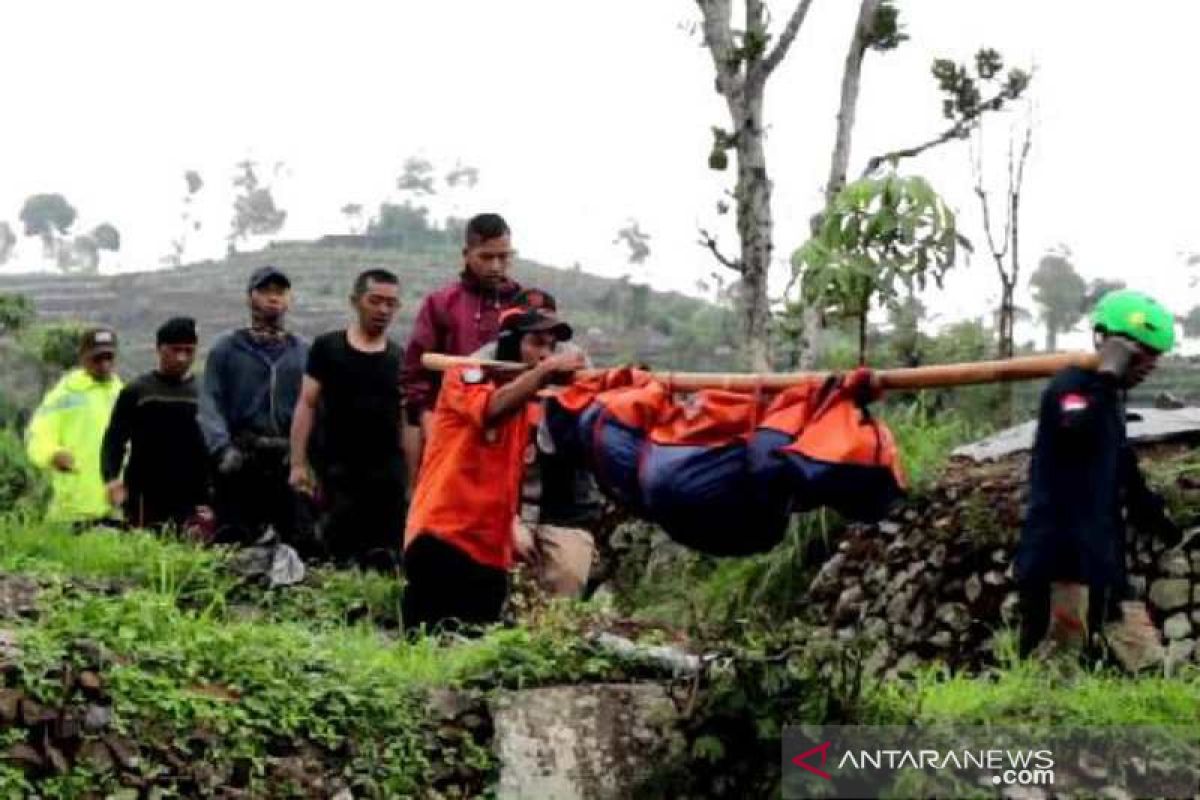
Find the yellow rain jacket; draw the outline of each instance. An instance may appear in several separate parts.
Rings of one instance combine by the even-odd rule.
[[[82,368],[76,368],[65,374],[43,399],[30,422],[27,434],[27,454],[35,466],[49,471],[52,493],[47,519],[54,521],[76,521],[103,518],[112,514],[100,468],[101,444],[122,383],[117,376],[106,382],[98,382]],[[72,453],[75,464],[74,472],[61,472],[51,468],[51,459],[59,449]]]

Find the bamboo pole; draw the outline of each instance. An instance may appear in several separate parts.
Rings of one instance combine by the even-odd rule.
[[[1070,365],[1093,370],[1099,365],[1096,353],[1073,352],[1019,357],[1003,360],[936,365],[873,371],[873,382],[876,388],[883,390],[916,390],[1029,380],[1049,377]],[[831,372],[808,372],[756,374],[653,371],[651,376],[676,390],[687,391],[718,389],[731,391],[782,390],[801,383],[826,380]],[[528,368],[522,363],[425,353],[421,362],[428,370],[441,371],[460,366],[465,366],[516,372]],[[582,377],[602,373],[607,370],[581,370],[578,375]]]

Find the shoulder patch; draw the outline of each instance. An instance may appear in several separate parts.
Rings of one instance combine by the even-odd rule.
[[[1090,403],[1089,399],[1083,394],[1071,392],[1063,395],[1060,399],[1060,410],[1065,413],[1074,413],[1084,411],[1089,407]]]
[[[462,379],[465,384],[478,384],[484,382],[484,374],[482,370],[478,368],[465,369],[462,375]]]

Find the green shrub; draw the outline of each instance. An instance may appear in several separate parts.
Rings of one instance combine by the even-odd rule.
[[[0,512],[18,511],[39,517],[45,511],[49,497],[49,486],[42,472],[29,462],[20,436],[11,428],[0,429]]]

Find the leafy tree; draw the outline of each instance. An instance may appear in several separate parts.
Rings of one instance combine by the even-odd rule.
[[[98,249],[113,251],[119,251],[121,244],[121,237],[118,229],[109,223],[103,223],[92,230],[90,236],[95,242]]]
[[[202,227],[202,222],[198,219],[193,219],[192,215],[195,195],[205,186],[201,175],[196,170],[188,170],[183,173],[186,188],[182,201],[182,208],[180,216],[180,232],[171,242],[171,252],[161,260],[168,266],[178,267],[182,264],[188,237],[190,233],[199,231]]]
[[[650,254],[651,250],[649,243],[651,236],[640,229],[639,223],[635,220],[630,220],[626,226],[618,230],[613,244],[624,243],[629,249],[628,261],[632,264],[639,265],[643,264]]]
[[[20,212],[19,217],[24,226],[25,236],[38,236],[42,239],[45,255],[49,257],[55,254],[60,237],[66,235],[76,219],[77,213],[61,194],[36,194],[27,198]]]
[[[739,31],[734,28],[732,0],[696,0],[702,15],[703,44],[710,54],[715,74],[715,89],[721,96],[728,114],[727,127],[713,127],[713,143],[708,166],[719,171],[728,168],[728,150],[736,152],[736,178],[733,194],[740,245],[738,257],[723,255],[714,236],[701,230],[701,242],[723,266],[737,273],[741,287],[739,313],[751,367],[757,370],[769,369],[769,339],[770,305],[768,295],[768,273],[773,255],[771,189],[764,147],[766,125],[764,117],[764,93],[768,79],[787,54],[812,5],[812,0],[798,0],[774,43],[768,29],[768,17],[763,0],[745,0],[744,27]]]
[[[34,318],[35,312],[33,304],[28,297],[22,294],[10,293],[0,293],[0,336],[6,336],[18,333],[27,328]]]
[[[816,235],[793,255],[793,276],[801,285],[801,306],[815,308],[825,316],[857,319],[859,328],[859,363],[866,363],[867,318],[873,302],[886,307],[900,300],[902,289],[910,293],[925,287],[931,278],[939,287],[945,273],[954,263],[958,244],[968,244],[957,233],[955,215],[923,178],[890,176],[879,179],[862,179],[844,188],[830,206]]]
[[[474,187],[478,184],[479,178],[479,169],[472,166],[466,166],[459,163],[445,175],[445,183],[452,188],[457,188],[460,184],[469,189]]]
[[[363,208],[362,204],[356,203],[347,203],[341,209],[341,213],[346,217],[351,233],[355,234],[361,231],[363,223]]]
[[[894,361],[907,366],[917,366],[921,360],[922,341],[921,324],[927,317],[927,309],[914,293],[910,293],[902,299],[898,299],[888,306],[888,318],[891,331],[887,343]]]
[[[277,208],[270,187],[262,186],[256,172],[257,164],[253,161],[248,159],[236,164],[238,170],[233,180],[233,184],[238,193],[234,201],[234,212],[231,230],[228,239],[230,252],[236,252],[236,243],[247,238],[251,235],[266,235],[278,232],[286,221],[287,211]]]
[[[400,191],[411,193],[415,196],[430,196],[436,194],[434,183],[433,165],[428,160],[411,156],[404,163],[402,173],[397,180],[397,187]]]
[[[11,256],[17,242],[17,238],[12,228],[8,222],[0,221],[0,265],[5,264]]]
[[[1083,278],[1078,274],[1070,260],[1070,251],[1065,249],[1044,254],[1030,280],[1035,303],[1040,307],[1039,317],[1046,328],[1046,350],[1051,352],[1057,349],[1057,337],[1059,333],[1070,331],[1083,317],[1084,300],[1088,287]]]
[[[33,347],[43,364],[54,370],[66,370],[75,366],[79,358],[79,350],[85,328],[81,322],[62,322],[38,326],[33,333]]]
[[[1191,309],[1183,319],[1182,323],[1185,336],[1192,338],[1200,338],[1200,306],[1196,306]]]
[[[1081,304],[1081,312],[1085,314],[1089,313],[1103,296],[1109,292],[1126,288],[1125,281],[1100,278],[1094,280],[1089,283]]]
[[[98,272],[99,266],[99,245],[90,233],[72,237],[67,246],[60,246],[57,251],[56,259],[58,267],[65,272],[76,272],[84,274],[94,274]]]

